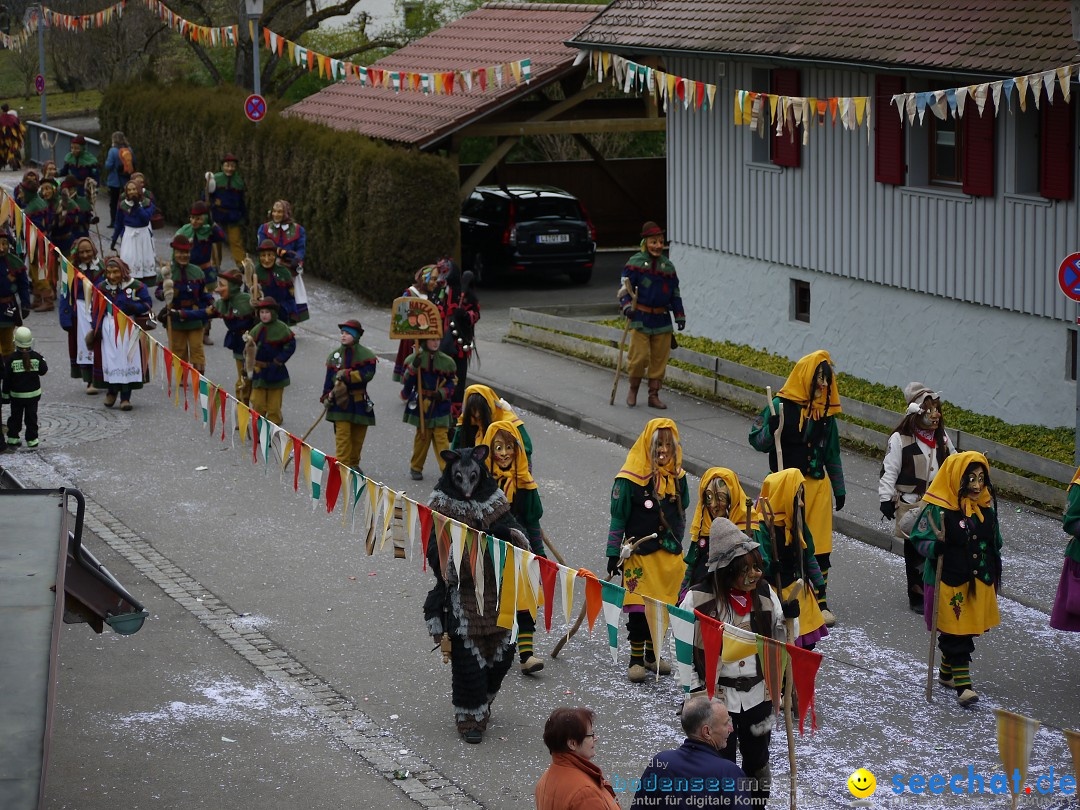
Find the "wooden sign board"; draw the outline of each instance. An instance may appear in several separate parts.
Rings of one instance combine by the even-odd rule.
[[[432,301],[416,297],[399,297],[393,302],[391,314],[391,324],[389,337],[393,339],[412,340],[439,339],[443,336],[443,326],[438,307]]]

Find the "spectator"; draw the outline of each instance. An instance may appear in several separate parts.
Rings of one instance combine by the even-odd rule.
[[[109,190],[110,212],[110,222],[107,228],[114,229],[116,213],[124,187],[130,179],[134,169],[134,159],[133,152],[123,132],[117,131],[112,133],[111,146],[106,156],[105,167],[107,173],[106,182]]]
[[[610,810],[618,807],[612,787],[603,776],[599,767],[592,762],[596,749],[596,737],[593,724],[594,713],[586,708],[561,707],[554,710],[545,724],[543,738],[552,758],[551,765],[541,777],[535,788],[536,810]]]

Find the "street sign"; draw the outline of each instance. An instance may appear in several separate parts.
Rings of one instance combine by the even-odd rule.
[[[45,91],[45,77],[41,74],[37,74],[34,80],[34,84],[37,95],[42,95]]]
[[[1063,259],[1058,272],[1058,285],[1065,296],[1074,301],[1080,302],[1080,253],[1074,253]]]
[[[244,106],[244,111],[247,118],[253,122],[259,122],[265,115],[267,110],[266,101],[261,95],[256,94],[252,94],[247,97]]]

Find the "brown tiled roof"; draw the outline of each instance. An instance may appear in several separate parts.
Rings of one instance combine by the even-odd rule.
[[[569,41],[572,45],[625,53],[659,51],[739,55],[1013,75],[1049,69],[1075,61],[1078,48],[1072,37],[1069,2],[1065,0],[616,0]]]
[[[376,62],[372,67],[393,71],[432,72],[479,68],[530,58],[532,83],[519,86],[511,82],[500,89],[456,91],[451,95],[427,95],[412,90],[395,94],[393,90],[361,86],[355,79],[333,84],[284,110],[284,115],[294,115],[342,130],[358,132],[371,137],[426,147],[488,113],[572,71],[576,52],[563,43],[581,28],[602,8],[596,5],[497,2],[487,4],[456,21]]]

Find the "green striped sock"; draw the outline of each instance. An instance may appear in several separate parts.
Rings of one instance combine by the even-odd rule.
[[[646,643],[631,641],[630,644],[630,665],[643,664],[644,658],[644,654]]]
[[[824,586],[820,594],[818,594],[818,604],[823,609],[827,608],[827,596],[826,598],[829,575],[829,569],[825,569],[821,571]]]
[[[953,666],[953,678],[954,684],[958,690],[972,686],[971,685],[969,666]]]
[[[519,630],[518,641],[519,660],[523,662],[533,655],[533,632],[524,632]]]

